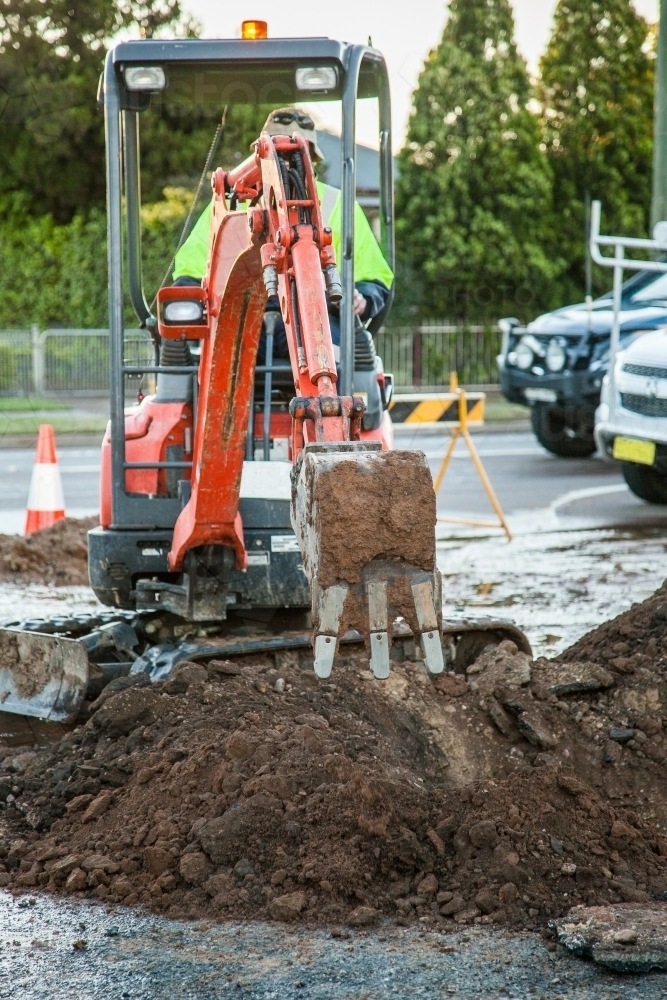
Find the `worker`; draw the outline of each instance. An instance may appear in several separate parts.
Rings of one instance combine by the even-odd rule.
[[[354,272],[355,276],[354,313],[363,324],[379,314],[387,302],[393,281],[393,274],[382,253],[364,213],[359,204],[355,202]],[[175,285],[199,285],[205,274],[208,256],[211,209],[210,203],[199,218],[191,233],[176,254],[173,276]],[[315,165],[325,159],[318,145],[314,122],[310,116],[295,107],[275,109],[267,118],[262,130],[271,135],[300,134],[309,144],[312,160]],[[317,185],[324,225],[331,227],[337,262],[341,257],[342,198],[340,190],[318,180]],[[282,318],[278,318],[274,332],[273,353],[275,358],[289,358],[286,334]],[[340,327],[338,306],[328,302],[329,318],[336,360],[340,361]],[[265,357],[265,331],[263,327],[258,353],[258,363],[263,364]],[[266,303],[268,308],[279,309],[277,300]]]

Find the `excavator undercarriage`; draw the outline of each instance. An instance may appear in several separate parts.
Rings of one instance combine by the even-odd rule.
[[[98,613],[48,619],[37,618],[5,622],[0,631],[0,654],[3,664],[13,665],[12,674],[0,673],[0,684],[5,695],[1,710],[58,722],[73,722],[86,698],[95,698],[106,685],[117,678],[143,672],[153,681],[165,680],[182,661],[230,660],[260,654],[275,658],[276,666],[295,657],[301,668],[313,670],[314,662],[310,615],[306,612],[279,611],[267,622],[246,618],[233,611],[225,622],[193,623],[171,613],[102,611]],[[522,631],[509,621],[484,617],[460,617],[442,620],[441,640],[445,670],[461,674],[485,650],[509,638],[521,651],[531,654],[531,647]],[[393,625],[392,662],[413,661],[417,670],[426,668],[419,642],[406,624],[398,622]],[[340,640],[335,665],[343,665],[352,656],[364,653],[362,636],[351,629]]]

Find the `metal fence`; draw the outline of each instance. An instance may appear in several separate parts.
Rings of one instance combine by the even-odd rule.
[[[0,394],[24,394],[79,393],[101,394],[109,392],[109,335],[106,329],[49,329],[42,331],[35,326],[28,330],[0,330]],[[129,364],[152,363],[153,348],[147,332],[135,330],[125,333],[125,354]]]
[[[42,331],[35,326],[27,330],[0,330],[0,394],[108,393],[109,389],[109,339],[107,329],[49,329]],[[496,356],[500,349],[500,334],[497,328],[476,326],[464,327],[433,321],[418,326],[382,329],[376,338],[377,350],[383,360],[385,371],[393,373],[396,387],[403,390],[414,389],[436,391],[448,385],[450,372],[457,371],[460,384],[470,386],[497,384]],[[125,355],[128,364],[152,363],[153,349],[148,333],[139,330],[132,330],[125,333]],[[136,377],[126,388],[137,391]]]
[[[468,386],[495,385],[499,382],[496,358],[500,351],[501,335],[498,327],[468,326],[454,325],[441,321],[428,321],[416,327],[387,328],[380,331],[376,338],[377,350],[383,361],[385,371],[393,373],[396,387],[402,389],[421,389],[425,391],[437,391],[448,385],[450,372],[457,372],[460,384]]]

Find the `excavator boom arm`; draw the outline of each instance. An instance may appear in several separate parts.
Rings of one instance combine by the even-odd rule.
[[[323,223],[308,143],[301,135],[270,136],[262,132],[253,155],[231,173],[218,170],[213,177],[214,203],[208,268],[203,284],[207,306],[207,327],[164,331],[164,336],[195,336],[203,341],[190,498],[177,518],[169,560],[171,570],[186,568],[189,554],[206,545],[223,545],[233,551],[237,568],[244,568],[246,556],[238,507],[258,343],[266,298],[277,298],[285,328],[296,394],[289,405],[292,422],[291,460],[294,464],[291,518],[312,592],[316,673],[329,676],[341,634],[353,627],[364,635],[373,672],[379,678],[388,676],[393,621],[403,616],[421,639],[426,664],[432,672],[442,671],[440,578],[435,565],[435,497],[427,462],[419,452],[382,452],[380,443],[359,440],[365,405],[362,397],[340,396],[327,301],[340,301],[341,291],[330,230]],[[246,214],[231,210],[243,197],[252,200]]]

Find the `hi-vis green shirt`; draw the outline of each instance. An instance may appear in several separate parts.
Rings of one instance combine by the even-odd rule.
[[[377,280],[390,289],[393,282],[393,274],[383,255],[361,206],[355,202],[354,269],[355,282]],[[212,207],[210,203],[200,216],[191,233],[176,254],[173,280],[185,275],[198,279],[204,278],[207,263]],[[340,190],[318,181],[317,186],[324,224],[332,228],[334,250],[339,267],[341,260],[341,210],[342,200]]]

